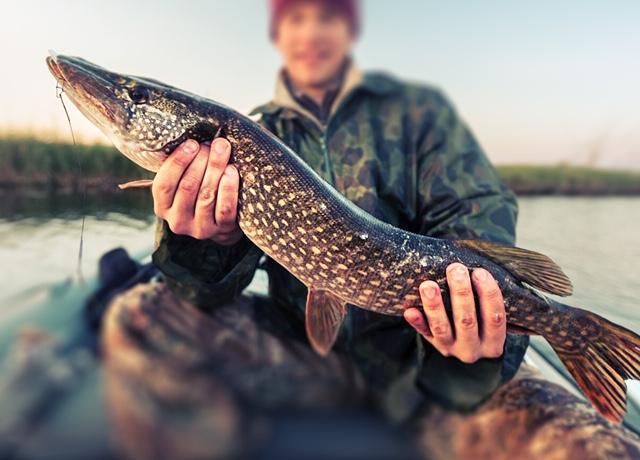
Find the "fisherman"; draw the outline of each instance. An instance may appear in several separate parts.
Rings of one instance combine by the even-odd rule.
[[[405,82],[385,73],[361,72],[351,54],[360,31],[361,21],[358,0],[270,0],[270,38],[282,56],[283,66],[278,75],[274,99],[254,109],[262,125],[279,137],[330,184],[365,211],[394,226],[433,237],[453,239],[482,239],[514,244],[517,206],[514,194],[503,184],[482,149],[443,92],[430,86]],[[423,309],[409,308],[403,318],[386,316],[351,307],[335,346],[336,352],[349,355],[373,390],[382,394],[400,382],[409,382],[403,391],[455,408],[472,408],[490,396],[502,384],[513,377],[523,358],[529,339],[507,333],[503,294],[489,272],[483,269],[471,270],[456,262],[446,270],[454,317],[448,318],[437,283],[426,280],[419,286]],[[220,136],[209,144],[188,140],[178,147],[161,167],[153,183],[154,210],[160,221],[154,260],[175,293],[206,311],[235,298],[252,280],[263,253],[239,230],[236,217],[240,174],[230,162],[231,144]],[[270,258],[263,265],[269,276],[269,300],[289,315],[291,328],[304,332],[305,286]]]

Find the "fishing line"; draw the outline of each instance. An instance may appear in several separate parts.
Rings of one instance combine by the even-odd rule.
[[[86,195],[86,187],[84,182],[82,179],[82,165],[80,152],[76,151],[78,170],[78,180],[81,190],[81,205],[80,210],[82,215],[80,239],[77,262],[76,273],[79,282],[84,283],[84,278],[82,272],[83,240],[85,225],[86,211],[85,213]],[[62,95],[64,92],[64,88],[58,79],[56,86],[56,97],[60,99],[62,105],[68,122],[71,134],[73,145],[76,146],[76,141],[70,118],[65,104]]]
[[[76,142],[74,133],[68,112],[66,106],[62,97],[63,92],[64,94],[64,89],[62,85],[61,85],[59,81],[57,81],[56,86],[56,97],[60,99],[64,111],[68,122],[71,134],[72,140],[75,147],[76,143]]]

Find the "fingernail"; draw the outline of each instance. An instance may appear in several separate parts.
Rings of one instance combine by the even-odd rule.
[[[214,141],[214,151],[218,154],[222,154],[226,153],[227,149],[226,143],[223,141]]]
[[[425,297],[429,299],[433,299],[436,295],[436,290],[435,286],[431,285],[426,285],[428,286],[423,287],[422,291]]]
[[[485,270],[481,269],[475,269],[473,273],[474,277],[479,281],[483,281],[487,279],[487,273]]]
[[[195,153],[199,149],[199,145],[195,140],[189,139],[183,145],[183,151],[189,154]]]
[[[461,265],[461,266],[456,267],[454,271],[453,272],[454,277],[458,280],[463,280],[467,274],[467,271],[465,267]]]

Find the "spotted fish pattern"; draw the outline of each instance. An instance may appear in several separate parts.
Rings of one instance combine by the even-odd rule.
[[[248,133],[231,129],[229,139],[239,139],[235,163],[243,179],[238,211],[240,227],[249,238],[271,258],[279,263],[306,285],[336,293],[347,302],[385,314],[400,316],[407,307],[420,305],[417,287],[424,279],[442,277],[430,254],[434,251],[438,253],[434,257],[443,263],[451,258],[444,248],[436,248],[436,240],[429,244],[397,228],[372,218],[325,184],[315,173],[295,156],[276,153],[276,158],[266,150],[272,141],[267,135],[263,149],[252,134],[249,154],[244,153],[242,139],[248,139]]]

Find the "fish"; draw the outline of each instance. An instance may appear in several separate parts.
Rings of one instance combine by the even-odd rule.
[[[541,336],[550,344],[589,401],[609,421],[621,423],[626,411],[626,380],[640,379],[640,337],[634,332],[585,309],[568,305],[543,294],[572,295],[573,287],[568,277],[552,259],[535,251],[495,242],[477,239],[439,239],[409,232],[375,218],[350,201],[324,180],[291,149],[273,134],[248,117],[227,106],[152,79],[113,72],[77,57],[52,54],[46,60],[48,68],[72,103],[110,139],[119,151],[140,166],[155,172],[175,148],[190,137],[202,143],[218,137],[225,137],[232,146],[230,161],[238,170],[240,179],[237,213],[238,225],[247,237],[266,254],[307,286],[305,326],[310,345],[321,355],[326,356],[333,346],[350,305],[382,314],[400,316],[407,308],[422,308],[418,287],[424,280],[433,280],[440,286],[446,309],[451,318],[451,303],[446,278],[446,267],[458,261],[471,269],[482,267],[491,273],[503,293],[508,332]],[[129,184],[138,187],[149,187],[151,180]]]

